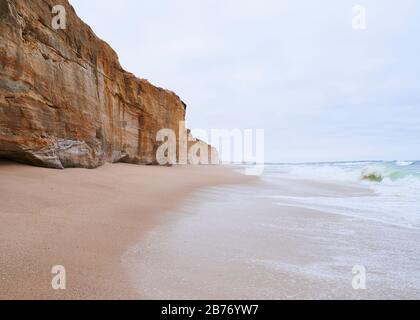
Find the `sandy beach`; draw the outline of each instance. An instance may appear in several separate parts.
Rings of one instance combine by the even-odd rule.
[[[125,267],[132,280],[135,290],[148,299],[348,299],[420,299],[420,235],[418,227],[396,223],[392,220],[378,219],[370,211],[373,202],[376,211],[386,218],[387,206],[379,207],[378,202],[385,202],[387,198],[375,192],[367,183],[339,181],[337,175],[329,180],[318,178],[300,177],[296,174],[278,173],[283,170],[266,168],[265,174],[252,184],[213,187],[197,193],[182,203],[177,209],[177,219],[157,227],[142,241],[129,249],[123,257]],[[352,285],[357,271],[362,267],[365,273],[365,286],[361,289]],[[350,209],[361,204],[363,217]],[[344,214],[338,213],[343,203],[349,211]],[[403,212],[409,212],[409,207],[406,202]],[[319,169],[311,166],[312,173]]]
[[[420,91],[418,87],[419,61],[420,1],[369,1],[359,4],[349,1],[238,1],[168,1],[0,0],[0,300],[165,300],[266,300],[420,300]],[[205,316],[239,316],[242,311],[224,303],[208,309]],[[187,307],[163,307],[157,315],[186,316]]]
[[[353,299],[357,300],[374,299],[419,299],[420,295],[418,268],[418,248],[419,234],[410,229],[402,229],[349,219],[310,210],[282,207],[283,216],[277,219],[279,225],[261,222],[257,231],[250,236],[250,228],[238,231],[238,225],[231,220],[225,221],[224,233],[219,228],[211,229],[204,224],[217,221],[204,208],[199,217],[207,219],[199,224],[198,218],[191,217],[182,224],[165,228],[127,253],[127,262],[135,288],[149,299],[253,299],[284,300]],[[365,265],[367,272],[367,290],[354,290],[352,286],[353,266]],[[254,208],[249,208],[243,213],[248,221]],[[192,225],[200,227],[190,232]],[[236,211],[235,218],[241,214]]]
[[[158,167],[121,164],[109,164],[94,170],[75,169],[57,170],[39,168],[1,161],[0,168],[0,299],[135,299],[141,296],[132,287],[122,268],[121,257],[128,247],[138,242],[154,227],[171,219],[170,213],[183,198],[200,188],[225,184],[244,183],[250,179],[229,170],[218,167]],[[51,283],[52,277],[51,270],[54,265],[63,265],[66,269],[67,290],[58,291],[52,290]]]
[[[369,185],[311,178],[283,173],[282,168],[269,169],[260,177],[246,177],[235,167],[163,167],[109,164],[95,170],[74,169],[53,170],[2,162],[0,166],[0,253],[0,299],[402,299],[416,299],[420,297],[420,275],[417,268],[420,263],[420,235],[418,227],[370,217],[369,207],[387,199],[378,195]],[[56,291],[51,288],[51,269],[55,264],[66,267],[67,289]],[[355,290],[352,286],[354,266],[366,267],[367,289]],[[348,208],[359,204],[363,206],[366,217],[356,216],[350,211],[340,214],[340,206]]]

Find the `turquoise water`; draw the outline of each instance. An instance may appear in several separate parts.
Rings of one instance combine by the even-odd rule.
[[[333,197],[326,195],[322,195],[314,197],[290,197],[278,196],[279,204],[282,204],[285,200],[299,206],[321,210],[333,213],[348,215],[366,219],[370,219],[405,227],[420,228],[420,161],[399,161],[385,162],[374,161],[370,162],[340,162],[296,164],[272,164],[266,165],[263,178],[275,185],[276,180],[286,176],[299,179],[353,185],[373,190],[373,195]]]

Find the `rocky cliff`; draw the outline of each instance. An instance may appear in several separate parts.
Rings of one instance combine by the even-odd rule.
[[[175,93],[151,85],[148,81],[140,79],[122,69],[116,53],[108,44],[98,38],[89,27],[79,19],[67,0],[0,0],[0,157],[36,165],[54,168],[78,167],[95,168],[107,162],[123,162],[143,164],[156,164],[156,151],[159,145],[155,134],[162,128],[174,129],[179,140],[179,126],[184,124],[186,106]],[[66,28],[57,30],[52,27],[52,8],[57,5],[63,5],[66,13]]]

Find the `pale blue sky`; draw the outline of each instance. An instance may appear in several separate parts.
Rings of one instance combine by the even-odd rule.
[[[420,0],[363,0],[359,1],[343,0],[253,0],[158,0],[154,1],[136,0],[70,0],[80,17],[92,27],[96,34],[109,43],[118,52],[122,66],[139,77],[149,79],[153,84],[173,90],[188,104],[188,125],[193,128],[264,128],[266,137],[266,161],[288,162],[381,159],[385,160],[420,159]],[[352,29],[352,7],[363,4],[367,10],[367,29],[362,31]]]

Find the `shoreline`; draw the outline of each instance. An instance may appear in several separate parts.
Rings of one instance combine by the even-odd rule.
[[[123,257],[126,269],[136,290],[146,299],[207,300],[221,299],[225,300],[320,299],[417,299],[420,295],[420,278],[417,272],[420,261],[419,233],[415,230],[361,218],[304,207],[284,201],[273,200],[273,194],[282,193],[292,197],[300,194],[310,198],[316,194],[346,197],[350,199],[356,195],[370,196],[371,190],[348,185],[316,182],[315,184],[301,179],[284,179],[278,179],[275,186],[262,183],[215,187],[199,192],[179,207],[176,216],[182,217],[173,223],[162,224],[135,246],[131,247]],[[357,290],[353,288],[354,267],[364,266],[367,273],[367,290]]]
[[[256,178],[241,175],[230,168],[206,166],[166,167],[140,166],[125,164],[108,164],[95,170],[77,169],[56,170],[34,167],[8,162],[0,162],[0,174],[2,181],[0,188],[0,251],[2,255],[0,262],[0,299],[137,299],[141,298],[133,289],[121,266],[121,257],[130,246],[142,240],[149,232],[169,219],[176,218],[171,215],[181,201],[200,189],[215,186],[246,183]],[[52,275],[51,270],[54,265],[63,265],[66,269],[67,290],[54,291],[51,286]]]
[[[245,176],[235,171],[238,167],[208,166],[162,167],[110,164],[94,170],[78,169],[55,170],[32,167],[0,161],[0,202],[0,299],[71,299],[113,299],[240,299],[417,299],[420,295],[420,277],[417,272],[420,261],[420,234],[417,230],[346,214],[330,211],[337,204],[362,203],[365,208],[370,201],[382,200],[371,188],[357,184],[310,179],[269,172],[258,178]],[[62,265],[66,267],[67,291],[54,291],[51,287],[53,265]],[[367,290],[353,290],[352,285],[352,269],[356,266],[367,267]],[[325,198],[329,201],[315,202]]]

